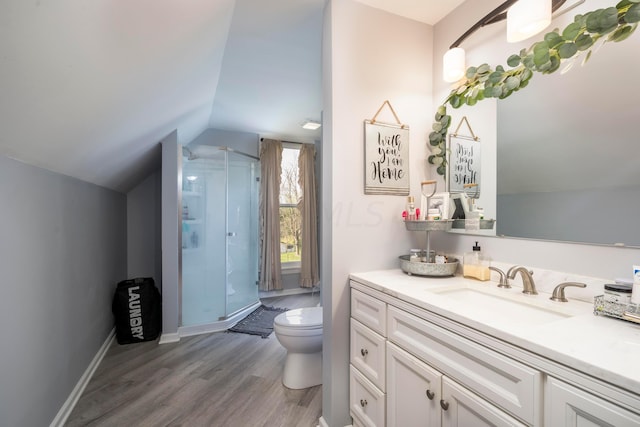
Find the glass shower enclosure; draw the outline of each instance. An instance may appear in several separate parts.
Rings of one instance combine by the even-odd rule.
[[[236,152],[224,147],[198,146],[195,154],[186,149],[182,165],[182,207],[181,294],[181,327],[210,325],[212,330],[227,329],[223,327],[215,328],[216,324],[230,320],[259,304],[257,280],[259,259],[258,226],[259,162],[257,158]]]

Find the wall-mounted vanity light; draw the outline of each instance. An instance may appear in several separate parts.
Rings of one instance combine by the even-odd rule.
[[[464,50],[459,46],[465,39],[477,30],[482,27],[507,19],[507,42],[516,42],[527,39],[543,30],[550,24],[553,12],[562,6],[567,0],[507,0],[476,23],[452,44],[443,57],[443,79],[448,82],[456,82],[464,76],[466,70]]]

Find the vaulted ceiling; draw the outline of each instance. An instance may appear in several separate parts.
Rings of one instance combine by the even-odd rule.
[[[0,154],[122,192],[129,190],[159,165],[159,141],[176,128],[180,143],[187,144],[209,127],[248,132],[302,141],[317,139],[320,134],[302,130],[300,125],[304,119],[320,119],[322,110],[321,89],[321,52],[322,12],[326,0],[138,0],[134,1],[84,0],[4,0],[0,5]],[[421,1],[421,12],[408,8],[416,1],[384,0],[359,0],[372,6],[433,24],[462,1]]]

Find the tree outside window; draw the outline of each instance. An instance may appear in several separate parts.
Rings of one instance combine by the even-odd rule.
[[[301,258],[301,217],[298,206],[302,193],[298,183],[299,172],[298,167],[299,148],[294,148],[284,147],[282,155],[282,165],[280,192],[280,242],[281,262],[284,268],[298,266]]]

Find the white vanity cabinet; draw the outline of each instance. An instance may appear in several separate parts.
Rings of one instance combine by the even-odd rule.
[[[611,403],[597,396],[552,377],[548,377],[545,389],[545,425],[562,427],[593,426],[614,426],[619,427],[640,425],[640,416]]]
[[[568,361],[573,355],[557,352],[548,352],[544,346],[532,344],[527,338],[518,337],[518,345],[511,344],[510,339],[479,321],[449,314],[445,305],[425,291],[424,302],[416,291],[409,290],[405,296],[399,286],[379,284],[369,279],[362,283],[351,279],[351,324],[350,409],[354,426],[378,426],[399,427],[426,426],[529,426],[563,427],[592,426],[640,427],[640,395],[633,391],[636,384],[621,376],[621,383],[616,382],[597,364],[601,357],[592,358],[596,363],[575,367]],[[615,332],[633,341],[636,329]],[[599,319],[594,328],[608,327],[607,319]],[[575,320],[588,325],[593,318]],[[382,276],[381,282],[389,281],[389,276],[375,272]],[[554,343],[554,336],[542,343]],[[540,334],[533,334],[534,338],[540,340]]]

